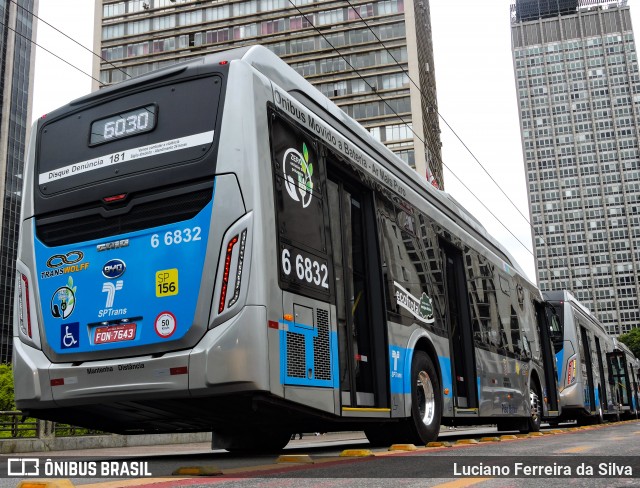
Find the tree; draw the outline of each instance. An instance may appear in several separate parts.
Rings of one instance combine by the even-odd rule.
[[[619,341],[625,344],[632,352],[637,358],[640,358],[640,327],[636,327],[629,332],[619,336]]]
[[[12,367],[8,364],[0,364],[0,411],[8,411],[15,410],[14,395],[14,387]]]

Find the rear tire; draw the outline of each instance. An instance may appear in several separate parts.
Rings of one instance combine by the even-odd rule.
[[[540,430],[542,415],[542,410],[541,397],[537,383],[532,383],[530,390],[530,416],[528,420],[528,432],[539,432]]]
[[[412,402],[410,418],[403,421],[408,440],[415,444],[424,444],[437,439],[439,433],[442,413],[442,395],[440,381],[435,367],[429,355],[422,351],[415,351],[412,362],[411,375],[411,396]]]

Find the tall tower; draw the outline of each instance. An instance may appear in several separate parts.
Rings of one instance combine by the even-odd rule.
[[[640,290],[640,163],[638,152],[638,131],[640,127],[640,75],[629,9],[626,0],[599,2],[588,0],[518,0],[511,7],[512,52],[518,98],[522,144],[528,182],[528,192],[538,279],[541,290],[571,290],[577,298],[595,313],[611,334],[618,335],[638,326],[640,317],[638,298]]]
[[[100,62],[100,79],[103,84],[111,84],[175,62],[188,60],[206,53],[260,43],[272,50],[351,116],[358,121],[423,176],[432,176],[443,187],[440,134],[438,116],[429,5],[428,0],[339,1],[333,0],[257,0],[205,2],[198,0],[103,0],[101,19],[96,31],[96,44],[100,44],[104,61]]]
[[[18,239],[24,157],[30,123],[31,101],[30,95],[33,91],[34,49],[31,40],[35,38],[36,27],[33,21],[33,13],[37,14],[38,0],[0,0],[0,157],[0,277],[0,362],[10,362],[12,352],[13,310],[13,301],[15,281],[15,264]]]

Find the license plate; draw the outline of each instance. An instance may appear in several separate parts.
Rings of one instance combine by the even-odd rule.
[[[100,344],[118,342],[133,340],[136,334],[136,323],[128,323],[126,324],[121,324],[113,326],[99,327],[95,329],[94,336],[94,344]]]

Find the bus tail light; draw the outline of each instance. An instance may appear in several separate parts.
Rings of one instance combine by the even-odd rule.
[[[576,382],[576,358],[574,357],[568,361],[567,368],[567,372],[566,385],[568,386]]]
[[[18,281],[18,304],[19,308],[18,312],[19,316],[19,327],[23,334],[33,340],[33,338],[30,309],[29,284],[28,277],[21,273],[18,273],[20,278]]]
[[[218,311],[218,313],[222,313],[225,308],[225,303],[227,292],[229,275],[230,273],[231,261],[233,250],[239,239],[239,235],[236,235],[228,242],[224,264],[224,269]]]
[[[238,301],[240,294],[241,283],[242,273],[245,255],[247,233],[246,229],[241,232],[240,238],[238,259],[236,271],[236,276],[234,289],[234,293],[232,297],[228,303],[228,307],[232,306]]]

